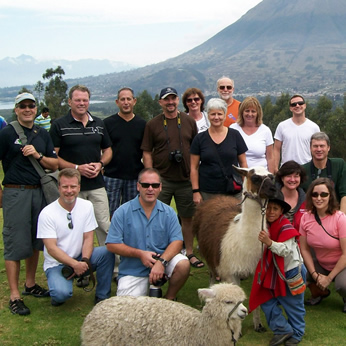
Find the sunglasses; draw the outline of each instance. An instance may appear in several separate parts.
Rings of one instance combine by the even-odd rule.
[[[311,195],[314,198],[318,198],[320,196],[321,198],[325,198],[329,196],[330,194],[327,192],[322,192],[320,193],[316,192],[312,192]]]
[[[221,90],[226,90],[224,89],[231,90],[233,89],[233,86],[229,85],[225,86],[219,86],[220,91]]]
[[[149,183],[139,182],[140,185],[144,188],[149,188],[150,186],[154,189],[158,189],[160,187],[161,183]]]
[[[192,103],[193,101],[197,103],[197,102],[201,100],[199,97],[195,97],[197,98],[190,98],[186,99],[187,104],[188,103]]]
[[[69,229],[73,229],[73,225],[71,212],[70,214],[69,212],[67,215],[67,220],[69,221],[68,226]]]
[[[300,101],[291,103],[290,104],[291,107],[296,107],[297,105],[301,106],[305,104],[305,102],[303,101]]]
[[[19,104],[17,107],[21,109],[25,109],[27,108],[32,109],[36,108],[36,104],[34,103],[30,104]]]

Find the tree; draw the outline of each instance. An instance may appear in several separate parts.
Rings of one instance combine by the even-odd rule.
[[[137,102],[134,108],[134,113],[137,114],[143,118],[147,121],[157,115],[161,112],[161,108],[158,102],[158,98],[157,94],[154,100],[147,90],[142,91],[144,92],[138,94],[136,98],[137,98]]]
[[[44,89],[44,84],[40,81],[38,81],[35,85],[34,90],[38,95],[38,101],[40,105],[41,102],[41,94],[43,93]]]
[[[65,73],[61,66],[59,66],[55,69],[47,69],[45,73],[42,75],[43,79],[49,80],[48,84],[45,88],[44,103],[49,109],[51,118],[55,119],[62,116],[66,114],[69,108],[68,106],[67,93],[68,86],[62,77]]]

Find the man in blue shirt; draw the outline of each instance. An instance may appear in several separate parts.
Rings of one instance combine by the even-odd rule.
[[[139,196],[119,207],[113,215],[106,241],[108,250],[121,256],[119,268],[117,295],[143,296],[148,294],[149,283],[154,283],[160,279],[166,274],[169,279],[169,285],[166,295],[167,299],[175,299],[178,292],[182,287],[189,276],[190,264],[186,256],[180,253],[183,243],[183,239],[180,226],[175,212],[171,207],[161,202],[157,198],[162,188],[161,179],[157,170],[152,168],[146,168],[139,173],[137,185]],[[160,259],[154,259],[155,254]]]

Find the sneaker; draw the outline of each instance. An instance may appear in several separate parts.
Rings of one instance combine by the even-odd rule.
[[[100,298],[96,296],[95,295],[94,304],[95,305],[104,300],[108,298]]]
[[[90,276],[88,276],[90,275],[86,276],[82,278],[77,278],[76,282],[76,286],[82,288],[89,286]]]
[[[12,314],[24,315],[28,315],[30,314],[30,310],[24,303],[22,299],[19,298],[12,301],[10,299],[9,304],[9,308]]]
[[[285,341],[284,344],[286,346],[296,345],[300,343],[300,340],[298,340],[292,337],[291,337]]]
[[[51,299],[51,305],[55,307],[57,307],[65,303],[63,302],[57,302],[53,299]]]
[[[281,344],[285,342],[284,341],[288,340],[293,334],[294,333],[290,333],[286,334],[280,334],[274,335],[274,336],[271,340],[269,344],[269,346],[276,346]]]
[[[36,284],[32,287],[28,288],[25,283],[24,287],[24,291],[21,293],[24,295],[32,295],[32,296],[40,298],[41,297],[49,297],[50,295],[49,291],[41,287],[37,284]]]

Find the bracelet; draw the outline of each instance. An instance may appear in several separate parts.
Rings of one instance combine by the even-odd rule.
[[[200,189],[193,189],[192,191],[193,193],[197,193],[200,192]]]
[[[104,165],[103,161],[100,160],[99,162],[101,165],[101,169],[104,169]]]
[[[314,271],[311,273],[311,277],[313,277],[313,274],[318,272],[315,271],[317,270]]]

